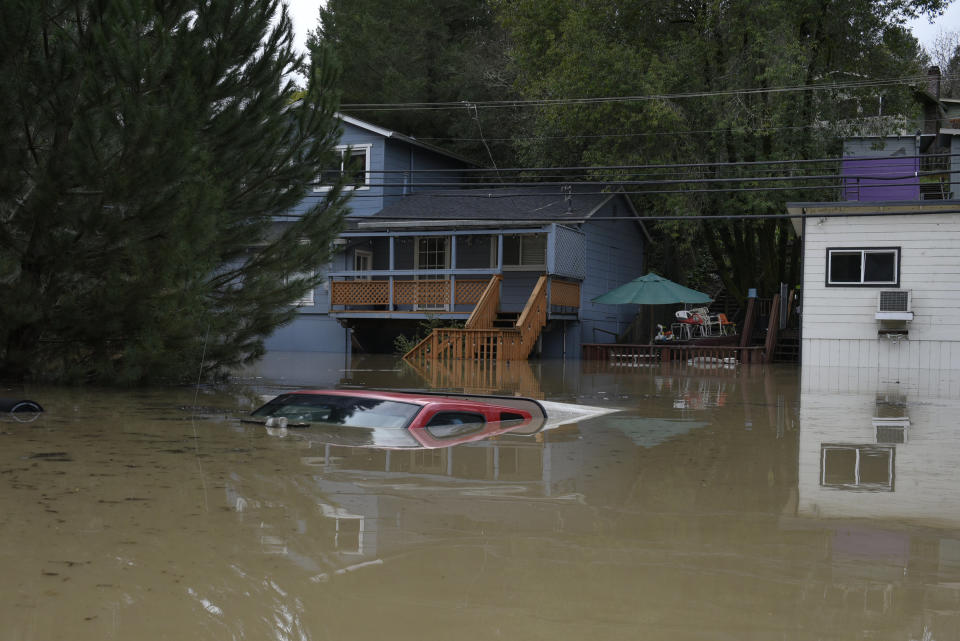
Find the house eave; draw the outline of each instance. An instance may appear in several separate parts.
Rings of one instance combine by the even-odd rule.
[[[336,116],[344,122],[354,126],[379,135],[385,138],[397,140],[447,157],[456,160],[472,167],[480,167],[477,163],[462,156],[432,145],[420,141],[413,137],[402,134],[398,132],[386,129],[373,124],[350,116],[339,112]]]
[[[786,208],[792,224],[798,236],[802,235],[802,222],[804,217],[841,217],[847,214],[851,216],[913,214],[921,212],[930,213],[960,214],[960,200],[927,200],[905,201],[855,201],[787,203]]]

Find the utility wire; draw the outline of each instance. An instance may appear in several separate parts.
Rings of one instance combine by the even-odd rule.
[[[696,98],[785,93],[875,88],[898,85],[926,84],[929,76],[922,75],[883,79],[873,79],[835,83],[826,83],[765,88],[748,88],[724,90],[624,96],[546,99],[483,101],[469,101],[476,108],[510,108],[620,103],[629,102],[661,101]],[[464,105],[463,101],[453,102],[432,102],[386,103],[349,103],[341,105],[341,109],[354,111],[438,110],[462,109]],[[941,78],[953,78],[951,74],[941,74]]]
[[[851,160],[875,162],[879,165],[897,160],[914,159],[941,159],[960,158],[960,153],[932,154],[866,157],[826,157],[811,159],[794,159],[743,161],[729,161],[659,164],[590,165],[551,167],[514,167],[493,169],[489,168],[408,169],[387,170],[387,169],[368,170],[363,173],[432,174],[457,173],[495,173],[518,172],[578,172],[604,170],[659,169],[687,168],[744,167],[806,165],[818,163],[840,163]]]
[[[859,204],[855,200],[848,203],[823,203],[797,204],[802,208],[802,212],[797,214],[713,214],[614,216],[593,216],[582,220],[593,221],[641,222],[654,221],[701,221],[746,220],[809,219],[822,219],[852,217],[921,216],[947,214],[960,214],[960,209],[928,210],[923,209],[907,212],[874,211],[866,212],[831,212],[809,213],[806,209],[819,206],[841,206],[851,204]],[[400,217],[382,218],[366,216],[350,217],[353,222],[370,222],[370,227],[388,226],[392,223],[412,220],[436,223],[455,223],[459,221],[448,219],[425,219],[417,217]],[[582,221],[581,219],[547,217],[535,219],[506,221],[521,224],[569,223]],[[469,221],[502,225],[505,221],[499,218],[483,218],[471,217]]]

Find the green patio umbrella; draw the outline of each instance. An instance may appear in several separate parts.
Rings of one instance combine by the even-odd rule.
[[[663,305],[668,304],[687,303],[694,304],[711,302],[711,298],[707,294],[685,287],[658,275],[651,273],[639,277],[592,300],[597,303],[611,304]],[[650,322],[652,330],[653,324],[653,308],[650,307]]]
[[[593,302],[605,304],[623,304],[656,305],[684,303],[694,304],[711,302],[710,295],[685,287],[658,275],[651,273],[639,277],[592,300]]]

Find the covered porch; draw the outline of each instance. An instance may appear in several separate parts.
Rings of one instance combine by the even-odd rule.
[[[330,315],[339,318],[437,318],[467,320],[484,293],[495,277],[499,291],[500,312],[515,313],[522,311],[540,276],[548,275],[547,297],[550,317],[577,319],[580,306],[580,289],[585,263],[583,232],[557,223],[542,226],[507,229],[458,229],[395,231],[353,231],[342,234],[338,243],[344,269],[328,273]]]

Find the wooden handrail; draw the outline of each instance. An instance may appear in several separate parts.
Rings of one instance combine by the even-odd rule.
[[[508,328],[493,328],[491,318],[489,327],[448,328],[435,328],[429,336],[421,341],[405,355],[404,359],[416,365],[427,361],[472,359],[506,361],[524,360],[528,357],[546,321],[547,291],[547,276],[541,276],[529,298],[524,309],[514,327]],[[499,300],[498,288],[499,282],[492,279],[484,293],[484,310],[478,313],[474,325],[482,323],[494,299]]]
[[[544,275],[540,277],[523,310],[515,325],[520,331],[522,358],[527,358],[532,350],[535,342],[546,322],[547,285],[548,277]]]
[[[538,298],[542,297],[545,302],[547,277],[545,276],[540,276],[534,289],[527,301],[523,310],[516,323],[516,327],[521,328],[527,321],[530,314],[535,313],[535,308]]]
[[[432,345],[436,335],[432,332],[419,342],[403,356],[404,359],[413,362],[415,362],[423,357],[422,353],[427,350],[428,346]]]
[[[465,324],[465,329],[483,329],[492,328],[499,306],[499,297],[500,283],[502,279],[502,275],[496,274],[492,276],[470,316]]]

